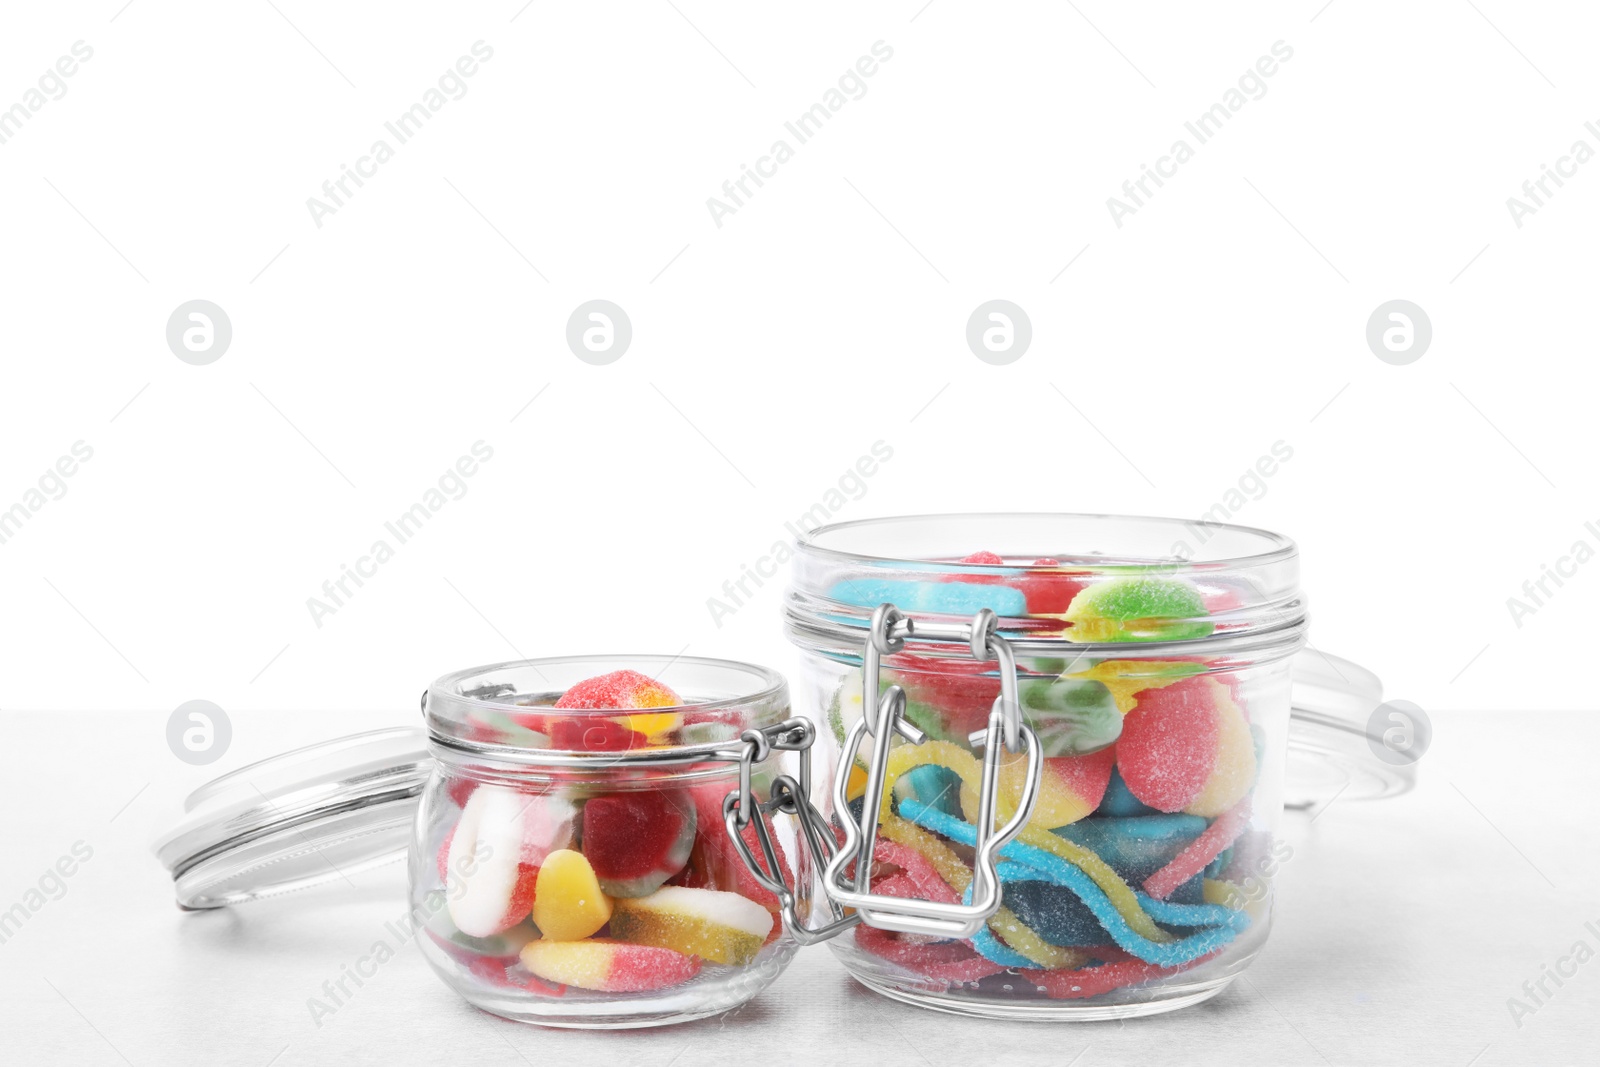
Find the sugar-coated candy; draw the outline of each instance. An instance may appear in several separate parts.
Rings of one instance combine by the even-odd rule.
[[[930,764],[914,768],[897,778],[893,791],[896,800],[910,798],[933,806],[953,815],[960,813],[960,793],[961,783],[959,777],[949,769]]]
[[[532,910],[533,922],[549,941],[574,941],[589,937],[599,931],[613,915],[613,903],[604,893],[588,860],[579,852],[563,849],[550,854],[538,871]]]
[[[983,768],[969,751],[947,742],[932,742],[916,746],[906,745],[891,751],[885,778],[886,793],[880,812],[880,834],[925,854],[949,884],[963,890],[970,881],[972,872],[942,841],[897,815],[891,807],[893,785],[898,776],[913,767],[931,763],[954,770],[963,780],[963,807],[966,818],[977,818],[976,796]],[[1022,828],[1017,838],[1081,869],[1098,885],[1132,929],[1141,936],[1159,942],[1169,936],[1140,907],[1134,890],[1095,853],[1050,831],[1030,824]],[[1002,792],[998,798],[997,815],[1003,822],[1015,809]]]
[[[671,688],[639,672],[631,670],[618,670],[581,681],[569,688],[556,702],[554,707],[560,709],[628,710],[680,706],[683,702]]]
[[[971,616],[986,607],[1002,617],[1026,616],[1026,597],[1021,590],[998,584],[986,584],[976,581],[920,581],[868,578],[842,580],[831,587],[827,596],[841,603],[870,609],[889,602],[905,612],[960,616]]]
[[[543,980],[583,989],[616,993],[644,992],[669,988],[687,981],[700,972],[701,960],[666,948],[627,943],[605,937],[578,941],[533,941],[521,950],[521,963],[534,975]]]
[[[1022,976],[1033,982],[1047,996],[1053,999],[1080,999],[1099,995],[1174,973],[1178,968],[1158,966],[1135,959],[1126,959],[1076,970],[1056,971],[1026,971]],[[1185,966],[1193,966],[1213,956],[1219,949],[1191,961]]]
[[[1007,862],[1001,876],[1007,881],[1041,877],[1070,888],[1090,909],[1116,945],[1140,959],[1165,966],[1177,966],[1216,949],[1232,940],[1236,932],[1232,925],[1207,927],[1179,940],[1166,935],[1159,941],[1144,936],[1134,930],[1101,888],[1080,868],[1044,850],[1014,840],[1000,852]],[[969,847],[976,842],[976,827],[914,802],[907,802],[901,807],[907,818]]]
[[[1177,578],[1145,575],[1102,579],[1076,595],[1063,617],[1070,626],[1066,636],[1078,642],[1113,642],[1187,640],[1208,636],[1214,627],[1205,618],[1206,613],[1202,597],[1194,587]]]
[[[723,813],[724,797],[737,786],[736,779],[696,784],[687,788],[697,812],[697,828],[686,867],[674,881],[687,887],[735,892],[755,902],[773,914],[780,910],[780,902],[776,895],[758,882],[727,833]],[[753,822],[741,830],[741,838],[769,876],[776,873],[768,869]],[[772,842],[781,870],[775,874],[786,884],[794,884],[794,873],[781,841],[774,835]]]
[[[1104,659],[1076,672],[1071,676],[1100,682],[1108,688],[1119,711],[1125,714],[1132,709],[1140,692],[1170,685],[1187,677],[1206,672],[1204,664],[1186,661],[1159,661],[1116,659]]]
[[[1247,796],[1227,812],[1213,821],[1209,827],[1168,864],[1144,880],[1144,889],[1151,897],[1162,899],[1170,896],[1183,884],[1199,876],[1221,851],[1233,843],[1248,825],[1251,811],[1250,801]]]
[[[1066,612],[1077,595],[1086,586],[1082,578],[1090,572],[1080,570],[1060,569],[1059,561],[1047,557],[1034,560],[1033,568],[1016,582],[1025,595],[1027,610],[1031,615],[1060,615]]]
[[[1121,732],[1123,716],[1109,688],[1099,681],[1068,677],[1051,679],[1025,679],[1019,685],[1019,700],[1026,719],[1039,737],[1043,754],[1047,756],[1080,755],[1102,749],[1115,742]]]
[[[619,899],[611,916],[610,934],[619,940],[666,948],[712,962],[736,966],[751,963],[774,928],[775,917],[760,905],[736,893],[667,885],[647,897]]]
[[[1207,820],[1198,816],[1183,814],[1154,814],[1132,817],[1097,817],[1059,828],[1059,835],[1095,852],[1131,884],[1138,884],[1168,865],[1207,831]]]
[[[1118,770],[1114,767],[1104,796],[1096,814],[1103,816],[1122,817],[1157,814],[1156,809],[1145,804],[1131,793]]]
[[[550,852],[571,842],[576,809],[560,796],[525,793],[500,785],[482,784],[472,793],[451,835],[445,864],[450,916],[458,929],[471,936],[486,937],[506,930],[527,918],[533,905],[539,868]]]
[[[1115,761],[1115,749],[1104,748],[1088,755],[1047,757],[1043,762],[1037,801],[1028,825],[1048,830],[1074,823],[1093,812],[1101,802]],[[1027,776],[1026,754],[1006,752],[1002,758],[998,794],[1006,811],[1014,811],[1021,798]],[[963,807],[976,811],[977,792],[971,787],[964,787]]]
[[[1161,811],[1216,817],[1235,805],[1253,786],[1257,765],[1254,741],[1248,724],[1226,685],[1208,677],[1199,676],[1162,688],[1143,691],[1124,721],[1122,735],[1116,746],[1118,767],[1128,788],[1139,800]]]
[[[486,937],[474,937],[461,932],[450,919],[446,894],[441,889],[424,894],[421,910],[425,915],[424,927],[439,946],[458,960],[467,961],[478,958],[487,958],[510,962],[515,960],[524,945],[540,936],[538,929],[529,921],[525,920],[508,929]]]
[[[927,944],[910,936],[877,929],[863,924],[856,927],[854,937],[857,945],[867,951],[926,978],[952,983],[968,983],[1000,972],[1003,968],[979,955],[963,942],[955,941]]]
[[[685,867],[695,838],[697,822],[696,808],[689,795],[681,790],[660,789],[619,792],[593,797],[584,804],[581,825],[582,851],[608,897],[640,897],[652,892]]]

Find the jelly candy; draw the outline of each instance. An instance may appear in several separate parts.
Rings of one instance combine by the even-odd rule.
[[[1190,676],[1206,672],[1204,664],[1184,661],[1157,661],[1105,659],[1077,672],[1071,676],[1100,682],[1108,688],[1118,709],[1124,714],[1131,710],[1139,693],[1148,689],[1165,687]]]
[[[1247,828],[1250,816],[1250,801],[1246,798],[1216,820],[1173,860],[1144,880],[1144,889],[1151,897],[1162,899],[1170,896],[1184,883],[1199,876],[1209,864]]]
[[[504,931],[527,918],[533,905],[539,866],[551,851],[570,843],[575,810],[567,800],[553,795],[526,794],[498,785],[483,784],[472,793],[449,840],[445,876],[451,920],[468,936],[485,937]]]
[[[557,749],[575,751],[625,751],[649,746],[649,737],[614,719],[585,717],[555,719],[550,722],[551,745]]]
[[[673,707],[681,705],[682,701],[672,689],[639,672],[631,670],[618,670],[581,681],[569,688],[555,704],[554,708],[616,710]]]
[[[930,764],[914,768],[902,775],[896,780],[893,791],[896,800],[910,798],[935,807],[955,816],[960,813],[960,779],[953,771]]]
[[[1254,742],[1249,726],[1226,686],[1202,675],[1141,693],[1133,710],[1127,714],[1116,750],[1121,776],[1134,797],[1159,810],[1215,817],[1233,807],[1252,787],[1257,767]]]
[[[1132,816],[1156,814],[1156,810],[1134,797],[1123,780],[1119,770],[1114,767],[1105,794],[1096,814],[1103,816]]]
[[[998,584],[981,584],[977,581],[922,581],[865,578],[844,580],[831,587],[827,596],[841,603],[872,609],[889,602],[904,612],[970,617],[986,607],[1002,617],[1014,617],[1027,615],[1026,598],[1021,590]]]
[[[780,903],[776,895],[758,882],[727,835],[723,812],[723,799],[736,785],[736,780],[701,784],[690,787],[689,792],[697,812],[697,828],[687,865],[676,883],[692,888],[732,891],[748,898],[772,913],[779,912]],[[753,822],[742,830],[741,837],[770,876]],[[793,884],[794,875],[781,841],[774,836],[772,842],[785,884]]]
[[[677,789],[612,793],[591,798],[585,803],[582,815],[582,852],[594,871],[602,890],[610,897],[638,897],[651,893],[684,868],[694,843],[697,823],[696,810],[687,793]]]
[[[521,963],[534,975],[546,981],[589,990],[618,993],[654,991],[682,984],[698,974],[702,965],[700,960],[665,948],[626,943],[612,939],[595,938],[581,941],[533,941],[521,951]]]
[[[589,937],[601,929],[613,915],[613,903],[603,892],[591,865],[581,853],[564,849],[550,853],[537,873],[536,892],[532,908],[533,922],[549,941],[574,941]]]
[[[1158,576],[1114,577],[1099,581],[1076,595],[1063,618],[1071,625],[1067,636],[1078,642],[1109,642],[1187,640],[1205,637],[1212,633],[1213,625],[1204,619],[1206,613],[1202,597],[1191,585],[1178,579]]]
[[[736,893],[667,885],[646,897],[619,899],[611,916],[611,935],[619,940],[671,949],[712,962],[731,965],[746,965],[754,959],[774,927],[774,916],[760,905]]]
[[[1019,685],[1019,699],[1026,718],[1039,737],[1043,754],[1047,756],[1080,755],[1102,749],[1115,742],[1121,733],[1123,716],[1109,688],[1098,681],[1071,677],[1052,679],[1025,679]]]
[[[449,918],[446,893],[436,890],[425,895],[420,909],[427,915],[423,925],[434,941],[449,954],[465,963],[480,958],[489,958],[509,963],[516,959],[523,946],[539,937],[540,933],[531,922],[525,920],[508,929],[486,937],[474,937],[461,932]]]
[[[1095,853],[1040,827],[1027,825],[1018,833],[1018,839],[1080,868],[1101,889],[1135,933],[1157,942],[1169,937],[1141,908],[1133,889]],[[969,817],[976,817],[976,790],[983,772],[975,757],[968,751],[943,741],[903,747],[891,750],[884,787],[891,791],[897,777],[912,767],[932,763],[954,770],[963,780],[963,807]],[[891,808],[892,795],[886,793],[880,813],[880,834],[925,854],[948,883],[964,890],[972,876],[970,870],[941,840],[901,818]],[[1009,818],[1015,807],[1001,792],[997,805],[1000,820]],[[969,808],[969,794],[974,800]]]
[[[1156,814],[1143,816],[1088,819],[1056,830],[1061,836],[1095,852],[1132,885],[1140,883],[1170,863],[1207,831],[1207,820],[1198,816],[1183,814]]]
[[[1017,584],[1024,594],[1028,613],[1034,615],[1063,615],[1077,595],[1086,585],[1079,579],[1089,572],[1078,570],[1031,570],[1018,580]],[[1059,561],[1051,558],[1041,558],[1034,561],[1033,568],[1060,567]]]
[[[1071,889],[1093,913],[1095,918],[1120,948],[1147,962],[1168,966],[1185,964],[1230,942],[1237,933],[1233,925],[1209,926],[1176,941],[1164,932],[1162,940],[1148,938],[1135,931],[1102,889],[1080,868],[1046,851],[1014,840],[1002,850],[1002,881],[1043,878]],[[913,802],[907,802],[904,806],[908,818],[969,847],[976,842],[976,829],[970,824]],[[1219,919],[1237,914],[1218,906],[1214,911]]]
[[[1087,755],[1050,757],[1044,760],[1037,801],[1028,825],[1052,830],[1076,822],[1093,812],[1101,803],[1115,760],[1115,749],[1107,748]],[[1007,811],[1012,811],[1021,798],[1027,775],[1027,760],[1024,754],[1007,752],[1003,757],[1000,770],[999,795]],[[962,797],[963,808],[976,812],[977,794],[975,788],[964,786]]]

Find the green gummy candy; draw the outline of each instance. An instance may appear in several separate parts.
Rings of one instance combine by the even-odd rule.
[[[1085,679],[1062,678],[1053,680],[1035,679],[1022,681],[1019,695],[1026,717],[1040,739],[1042,754],[1047,757],[1085,754],[1102,749],[1116,741],[1121,733],[1123,717],[1109,689],[1101,682]]]
[[[1194,620],[1207,614],[1202,597],[1196,589],[1181,580],[1154,576],[1116,578],[1096,583],[1078,594],[1064,616],[1086,640],[1110,642],[1191,639],[1209,636],[1213,630],[1212,623]],[[1116,624],[1129,622],[1149,624],[1132,630]]]

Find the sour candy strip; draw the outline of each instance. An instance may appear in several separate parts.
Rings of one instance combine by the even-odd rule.
[[[1158,943],[1171,940],[1170,936],[1141,910],[1133,889],[1093,851],[1041,828],[1028,826],[1018,836],[1019,840],[1080,868],[1106,895],[1131,929],[1141,937]],[[955,771],[975,794],[981,781],[981,767],[971,753],[949,742],[928,741],[920,745],[903,745],[891,751],[885,777],[883,801],[880,813],[881,833],[897,841],[895,822],[902,822],[892,809],[892,788],[896,778],[913,767],[931,763]],[[946,848],[940,846],[954,864],[964,872],[965,881],[958,881],[922,843],[911,845],[929,856],[944,878],[960,890],[965,890],[972,872]],[[1002,810],[998,816],[1005,819],[1009,814]]]
[[[1106,930],[1117,945],[1145,962],[1167,967],[1182,965],[1218,949],[1232,940],[1236,933],[1229,927],[1208,928],[1183,939],[1158,942],[1142,936],[1133,929],[1099,886],[1079,868],[1052,854],[1014,841],[1001,852],[1012,863],[1002,864],[1001,878],[1036,880],[1042,873],[1051,881],[1074,892]],[[971,846],[976,842],[976,827],[924,805],[907,800],[900,805],[908,817],[947,837]]]
[[[1146,879],[1142,886],[1150,896],[1160,899],[1168,897],[1187,881],[1203,871],[1220,853],[1234,842],[1248,825],[1251,813],[1251,798],[1247,796],[1215,821],[1169,863]]]

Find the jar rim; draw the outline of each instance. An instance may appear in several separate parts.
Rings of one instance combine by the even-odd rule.
[[[1292,538],[1263,528],[1233,523],[1117,513],[1033,512],[955,512],[873,517],[826,524],[804,532],[796,539],[798,550],[847,562],[888,563],[909,561],[931,563],[960,572],[986,573],[994,564],[940,559],[921,560],[914,557],[844,550],[821,543],[823,539],[866,529],[972,520],[1013,523],[1059,520],[1104,523],[1131,523],[1181,529],[1194,528],[1260,539],[1264,546],[1262,551],[1194,559],[1150,560],[1177,571],[1267,564],[1295,557],[1299,551]],[[1106,566],[1098,557],[1067,554],[1055,557],[1059,563],[1082,562]],[[1007,562],[1006,569],[1041,570],[1051,567]]]
[[[423,697],[422,714],[435,747],[520,763],[546,763],[558,765],[676,763],[736,739],[743,730],[771,726],[788,718],[789,700],[786,679],[770,667],[742,661],[698,656],[646,654],[591,654],[532,658],[480,665],[447,673],[430,684]],[[543,699],[558,695],[583,679],[623,669],[636,671],[671,687],[683,703],[641,708],[556,708],[550,703],[533,703],[516,700],[530,693],[523,683],[537,681],[543,687],[534,694]],[[594,749],[558,743],[555,729],[541,736],[535,727],[546,725],[542,720],[598,725],[633,719],[668,721],[684,728],[646,745]],[[486,715],[492,729],[483,731]],[[493,725],[505,726],[498,734]]]
[[[785,605],[787,633],[799,645],[844,655],[859,644],[879,603],[891,603],[910,619],[943,622],[968,620],[981,606],[997,615],[997,630],[1022,654],[1057,655],[1069,649],[1109,658],[1142,658],[1159,654],[1239,653],[1268,659],[1291,653],[1303,643],[1308,611],[1298,587],[1298,548],[1293,540],[1274,531],[1224,522],[1110,514],[1034,512],[966,512],[857,519],[814,528],[798,538]],[[1078,613],[1078,594],[1100,584],[1122,581],[1121,589],[1083,601],[1097,622]],[[913,637],[917,643],[937,650],[941,639]]]

